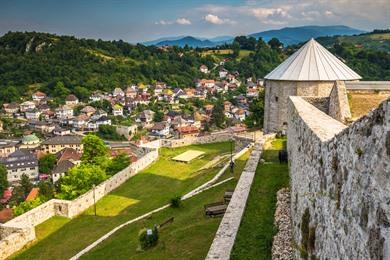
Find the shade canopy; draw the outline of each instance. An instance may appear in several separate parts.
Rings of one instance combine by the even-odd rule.
[[[361,79],[361,77],[326,49],[313,39],[311,39],[292,55],[272,71],[264,77],[268,80],[299,81],[324,81],[347,80],[356,80]]]

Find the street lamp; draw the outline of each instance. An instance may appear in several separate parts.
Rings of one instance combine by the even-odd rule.
[[[233,154],[233,133],[232,129],[230,129],[231,133],[230,148],[230,162],[229,167],[230,165],[230,171],[232,175],[234,170]]]
[[[95,193],[95,189],[96,185],[94,183],[93,185],[93,192],[94,206],[94,215],[96,216],[97,215],[96,212],[96,202]]]

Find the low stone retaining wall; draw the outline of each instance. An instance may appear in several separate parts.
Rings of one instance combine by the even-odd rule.
[[[226,260],[230,258],[230,254],[234,244],[235,240],[246,205],[246,203],[254,177],[262,152],[264,142],[259,142],[254,145],[253,149],[239,180],[225,214],[221,222],[215,237],[207,255],[206,259],[210,260],[213,259],[217,259]]]
[[[62,216],[72,218],[80,214],[95,203],[93,196],[94,191],[91,190],[72,201],[53,199],[9,221],[4,224],[0,225],[0,259],[4,259],[21,249],[31,241],[35,239],[35,226],[45,221],[54,216]],[[131,177],[147,167],[158,158],[158,150],[152,150],[125,169],[95,187],[95,200],[97,201],[110,192],[121,185]]]

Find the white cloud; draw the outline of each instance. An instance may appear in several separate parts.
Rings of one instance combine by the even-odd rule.
[[[191,23],[191,21],[185,18],[178,18],[176,21],[177,24],[186,25],[190,25]]]
[[[210,23],[219,25],[224,24],[235,24],[236,22],[232,20],[225,18],[227,19],[220,18],[219,16],[211,14],[207,14],[204,18],[205,21]]]
[[[161,20],[154,23],[157,25],[170,25],[174,23],[171,21]]]
[[[166,20],[161,20],[154,23],[157,25],[171,25],[175,24],[184,25],[190,25],[192,24],[190,20],[185,18],[179,18],[174,21]]]

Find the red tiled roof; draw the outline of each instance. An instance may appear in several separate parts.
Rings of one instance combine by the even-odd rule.
[[[38,196],[39,192],[39,188],[32,188],[32,189],[26,198],[25,201],[31,201],[33,200]]]
[[[0,223],[4,223],[11,219],[13,216],[13,214],[12,209],[8,208],[6,208],[0,211]]]
[[[82,155],[75,150],[76,149],[70,148],[64,148],[56,154],[58,162],[56,163],[66,160],[72,160],[76,161],[80,160],[81,156]]]
[[[182,127],[178,127],[177,130],[180,134],[186,134],[199,133],[199,129],[197,127],[193,126],[184,126]]]

